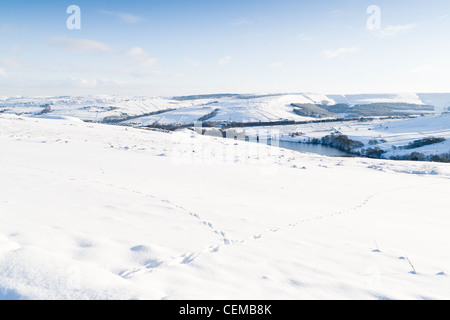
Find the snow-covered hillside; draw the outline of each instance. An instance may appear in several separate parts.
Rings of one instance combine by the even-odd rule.
[[[405,103],[421,105],[430,105],[435,106],[437,112],[446,111],[450,106],[450,93],[410,93],[401,93],[397,94],[362,94],[340,95],[330,95],[329,97],[337,103],[344,103],[352,105],[371,103]]]
[[[34,115],[43,114],[50,115],[54,117],[61,116],[61,117],[68,116],[90,121],[101,122],[107,117],[138,116],[148,113],[171,109],[182,108],[193,104],[189,102],[184,102],[158,97],[130,97],[130,98],[107,96],[99,96],[97,97],[70,97],[26,98],[8,98],[0,101],[0,112],[21,115]]]
[[[400,113],[425,114],[440,113],[450,108],[450,94],[432,94],[422,95],[418,94],[378,95],[345,95],[347,96],[312,94],[272,94],[270,95],[216,95],[166,98],[158,97],[124,97],[108,96],[86,97],[53,97],[31,98],[1,98],[0,103],[0,112],[21,115],[35,115],[70,116],[89,121],[100,122],[120,121],[124,124],[142,126],[157,124],[162,125],[180,125],[191,124],[205,117],[211,122],[219,123],[230,122],[271,122],[288,120],[293,121],[302,121],[315,120],[311,117],[296,114],[294,104],[326,105],[330,107],[330,111],[334,112],[332,106],[339,104],[346,104],[350,106],[363,104],[369,112],[377,109],[376,103],[411,105],[414,110],[403,109]],[[396,115],[394,107],[391,111],[383,109],[374,115]],[[342,110],[340,117],[345,116],[354,109]],[[356,113],[356,116],[365,114]]]
[[[82,122],[75,118],[50,119],[2,114],[0,120],[0,299],[346,299],[450,299],[449,213],[450,166],[446,164],[399,162],[362,159],[328,158],[261,145],[198,135],[190,131],[163,133],[124,127]]]
[[[252,137],[257,136],[263,136],[266,131],[274,128],[280,132],[280,139],[284,141],[303,142],[309,142],[315,139],[319,139],[331,135],[344,135],[354,141],[360,142],[364,145],[352,151],[358,151],[365,150],[369,148],[378,148],[384,151],[382,156],[385,158],[405,156],[414,152],[420,153],[424,155],[437,155],[450,153],[450,114],[446,113],[438,116],[431,116],[408,119],[379,119],[371,121],[354,121],[315,123],[282,126],[236,129],[240,132],[244,132],[248,136]],[[414,142],[431,138],[438,138],[444,141],[427,145],[410,148],[405,148]]]

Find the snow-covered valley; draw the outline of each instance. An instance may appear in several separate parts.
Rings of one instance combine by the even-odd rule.
[[[297,152],[259,144],[199,135],[187,129],[175,132],[158,132],[127,127],[83,122],[77,114],[21,115],[6,111],[0,117],[0,299],[448,299],[450,295],[449,210],[450,164],[377,160],[358,158],[332,158]],[[165,105],[146,109],[142,113],[170,107]]]
[[[47,118],[56,118],[73,117],[87,122],[112,124],[133,127],[175,130],[197,126],[212,128],[207,134],[222,135],[238,133],[245,139],[258,139],[267,132],[279,131],[279,140],[291,142],[333,144],[342,151],[375,158],[450,162],[450,123],[449,118],[450,94],[389,94],[367,95],[323,95],[322,94],[300,94],[241,95],[237,94],[207,95],[165,98],[161,97],[129,97],[109,96],[81,97],[3,98],[0,102],[0,113]],[[336,136],[346,140],[332,143]]]
[[[315,116],[301,115],[293,111],[297,105],[315,105],[324,108],[342,118],[352,113],[357,117],[371,115],[402,115],[439,114],[450,109],[450,94],[390,94],[368,95],[328,95],[307,93],[309,94],[288,94],[248,95],[236,94],[188,96],[184,97],[133,97],[111,96],[76,97],[6,97],[0,98],[0,112],[22,115],[33,115],[70,116],[89,121],[100,122],[116,121],[125,124],[144,126],[157,123],[174,125],[191,124],[203,117],[209,116],[207,121],[215,123],[227,123],[270,122],[286,120],[295,121],[303,121],[314,120]]]
[[[442,115],[402,119],[376,119],[369,121],[341,121],[278,126],[232,129],[245,136],[252,137],[266,137],[267,133],[272,134],[276,132],[281,141],[304,143],[322,143],[324,138],[333,136],[337,137],[344,136],[355,142],[361,144],[347,151],[353,153],[360,153],[366,156],[371,150],[378,151],[382,154],[374,156],[390,159],[408,157],[412,154],[424,158],[415,160],[423,160],[434,155],[445,155],[440,157],[444,162],[449,162],[450,148],[450,112]]]

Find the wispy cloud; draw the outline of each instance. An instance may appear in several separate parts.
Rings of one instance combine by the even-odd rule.
[[[312,39],[312,38],[308,36],[304,33],[300,33],[302,34],[299,34],[298,38],[303,41],[311,41]]]
[[[0,68],[0,77],[4,77],[5,78],[9,76],[9,74],[2,68]]]
[[[83,78],[70,78],[72,85],[79,87],[86,88],[92,88],[102,86],[107,86],[116,85],[114,86],[120,85],[124,85],[125,83],[126,82],[110,79],[93,79],[91,80]]]
[[[332,59],[337,57],[340,56],[353,54],[358,52],[361,51],[361,48],[355,47],[351,47],[349,48],[345,48],[331,49],[323,51],[322,55],[326,58],[328,59]]]
[[[15,45],[11,48],[10,53],[13,54],[17,54],[20,50],[20,46],[16,45]]]
[[[18,67],[22,66],[22,62],[20,60],[16,59],[5,58],[1,58],[0,60],[0,64],[7,67]]]
[[[268,67],[271,68],[280,68],[284,66],[284,62],[277,62],[275,63],[269,64]]]
[[[20,46],[16,45],[15,45],[9,49],[4,50],[0,50],[0,54],[10,54],[14,55],[18,53],[19,53],[20,49]]]
[[[139,47],[133,47],[126,52],[126,56],[127,56],[132,59],[134,63],[140,66],[145,67],[150,67],[156,64],[158,60],[156,59],[158,58],[151,57],[143,48]]]
[[[86,39],[77,39],[62,37],[55,37],[50,40],[51,43],[59,47],[71,52],[76,53],[103,53],[110,52],[114,49],[112,47],[102,42]]]
[[[449,16],[449,14],[446,14],[438,18],[439,22],[441,20],[447,19]]]
[[[219,65],[226,65],[233,59],[229,56],[227,56],[222,58],[218,61]]]
[[[99,11],[103,14],[116,17],[117,18],[123,22],[130,24],[136,24],[144,20],[143,18],[133,14],[122,12],[112,12],[103,10]]]
[[[121,71],[121,74],[123,74],[131,77],[143,79],[154,79],[158,78],[160,79],[164,78],[169,79],[176,79],[183,78],[185,74],[179,73],[169,73],[156,70],[148,69],[140,69],[138,70],[129,70]]]
[[[248,25],[252,24],[252,21],[245,19],[241,19],[233,21],[229,24],[234,25]]]
[[[200,65],[201,64],[197,61],[193,60],[189,58],[185,58],[184,61],[193,67],[199,67]]]
[[[416,27],[416,25],[414,24],[407,24],[405,25],[396,25],[388,26],[384,28],[371,30],[371,32],[382,37],[390,37],[395,36],[400,34],[404,34],[410,31]]]

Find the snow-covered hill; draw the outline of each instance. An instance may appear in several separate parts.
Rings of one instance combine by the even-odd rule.
[[[84,122],[74,118],[51,119],[2,114],[0,120],[0,299],[316,299],[450,299],[449,214],[450,166],[446,164],[397,162],[362,159],[328,158],[261,145],[198,135],[188,130],[171,133],[164,133]]]
[[[35,115],[68,116],[96,122],[121,121],[125,124],[144,126],[155,124],[166,125],[176,125],[191,124],[204,117],[208,117],[208,121],[217,123],[230,122],[270,122],[287,120],[296,121],[305,121],[315,119],[295,114],[293,104],[309,104],[330,106],[330,111],[334,112],[332,106],[338,104],[347,104],[351,106],[361,104],[365,105],[369,110],[378,108],[374,103],[397,104],[404,104],[414,106],[414,110],[403,110],[402,112],[418,114],[440,113],[450,108],[450,94],[349,95],[342,96],[334,95],[329,96],[318,94],[273,94],[271,95],[215,95],[188,97],[165,98],[159,97],[118,97],[112,96],[84,97],[3,98],[0,102],[0,112],[15,114]],[[393,113],[381,109],[380,115],[392,115]],[[343,110],[343,116],[352,110]]]
[[[335,122],[315,123],[269,127],[247,128],[237,129],[238,132],[242,132],[251,137],[259,136],[263,136],[266,131],[274,128],[280,132],[280,139],[284,141],[299,142],[310,142],[315,139],[319,140],[327,136],[334,135],[343,135],[354,141],[361,142],[363,145],[352,151],[356,152],[370,148],[379,148],[384,152],[382,157],[386,158],[407,156],[413,152],[422,154],[426,156],[446,154],[450,154],[450,113],[437,116],[420,117],[408,119],[379,119],[371,121],[351,121]],[[442,140],[432,144],[426,144],[412,148],[406,148],[412,143],[426,139],[432,139],[437,138]]]

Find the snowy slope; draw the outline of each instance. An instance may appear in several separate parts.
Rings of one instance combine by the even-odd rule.
[[[126,97],[108,96],[86,97],[66,97],[4,98],[0,100],[0,112],[21,115],[35,115],[43,112],[47,115],[56,116],[69,116],[96,122],[100,122],[113,118],[127,120],[125,123],[136,125],[150,125],[156,123],[165,125],[184,124],[190,124],[217,109],[217,114],[208,120],[214,122],[270,122],[287,120],[302,121],[313,120],[313,118],[300,116],[294,113],[292,104],[327,104],[331,106],[342,103],[351,105],[360,104],[383,103],[404,103],[420,105],[433,105],[438,113],[445,111],[450,105],[450,94],[400,94],[358,95],[328,95],[308,93],[309,94],[295,94],[202,96],[187,99],[179,98],[147,97]],[[417,110],[413,113],[430,113],[435,111],[425,110]]]
[[[363,159],[329,158],[242,142],[202,136],[186,131],[169,134],[123,127],[84,123],[75,119],[50,120],[2,114],[0,120],[0,299],[334,299],[450,299],[449,215],[450,165],[440,164],[379,161]],[[410,260],[417,271],[414,275],[406,258]]]
[[[100,97],[61,97],[39,98],[10,98],[0,102],[0,110],[6,113],[30,115],[41,113],[48,105],[52,110],[47,114],[53,116],[69,116],[91,121],[102,122],[106,117],[123,116],[135,116],[162,110],[180,108],[193,105],[192,103],[177,101],[159,97],[134,97],[130,98],[120,97],[98,96]]]
[[[313,103],[312,99],[303,95],[282,95],[280,96],[275,96],[247,99],[231,99],[220,104],[220,110],[217,116],[211,119],[212,121],[223,122],[270,122],[284,120],[294,120],[298,121],[311,120],[312,118],[299,116],[294,113],[291,103]]]
[[[211,113],[216,109],[213,103],[212,105],[203,106],[187,107],[173,110],[156,115],[147,116],[141,117],[123,122],[123,124],[142,126],[151,125],[157,123],[163,125],[177,125],[194,124],[198,120],[203,117]]]
[[[406,93],[402,94],[363,94],[341,95],[329,95],[337,103],[343,103],[351,105],[363,104],[378,103],[401,103],[416,104],[420,105],[425,104],[417,94],[413,93]],[[433,106],[434,99],[430,99],[429,101]]]
[[[299,94],[297,95],[282,95],[246,97],[228,97],[214,100],[202,100],[200,104],[200,100],[194,100],[196,105],[192,107],[187,107],[171,111],[160,115],[144,117],[125,122],[126,123],[137,125],[147,125],[157,123],[166,125],[171,124],[192,124],[202,117],[216,110],[218,113],[207,121],[222,123],[223,122],[270,122],[284,120],[291,120],[300,121],[311,120],[314,118],[298,116],[294,113],[291,103],[318,103],[325,101],[333,102],[324,96],[318,95],[314,95],[308,96]]]
[[[432,94],[429,93],[425,94],[418,94],[421,100],[424,104],[433,105],[435,106],[437,111],[440,112],[446,111],[450,111],[450,94],[448,93],[439,93],[435,94],[431,93]]]
[[[444,114],[437,116],[430,116],[399,120],[391,119],[379,119],[372,121],[364,122],[356,121],[321,123],[313,123],[309,124],[269,127],[263,127],[255,129],[237,129],[244,132],[250,136],[263,133],[270,128],[280,130],[280,139],[285,141],[306,142],[315,138],[320,139],[328,135],[335,134],[345,135],[353,140],[361,142],[365,145],[364,148],[373,147],[377,147],[387,152],[382,156],[388,158],[392,156],[399,156],[409,154],[412,152],[419,152],[425,155],[433,155],[446,153],[450,153],[450,114]],[[413,142],[425,138],[445,138],[446,141],[439,143],[408,150],[399,148],[406,146]],[[371,145],[370,141],[377,141],[376,145]]]

